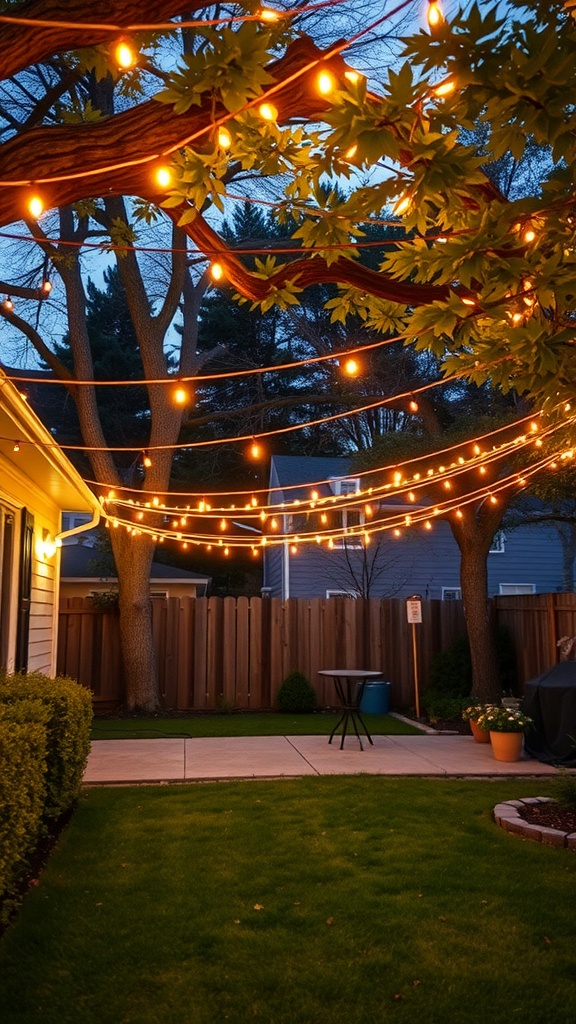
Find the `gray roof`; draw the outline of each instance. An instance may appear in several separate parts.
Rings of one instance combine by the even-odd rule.
[[[61,581],[80,578],[88,580],[109,579],[116,579],[115,575],[108,576],[100,575],[93,564],[96,560],[100,561],[102,556],[98,550],[93,547],[78,543],[76,544],[64,544],[61,550]],[[205,584],[212,578],[199,573],[153,561],[150,574],[151,580],[171,580],[191,584],[195,582]]]
[[[345,477],[351,474],[352,459],[342,457],[299,456],[272,456],[271,473],[275,470],[278,484],[282,487],[301,484],[310,484],[324,481],[332,477]]]

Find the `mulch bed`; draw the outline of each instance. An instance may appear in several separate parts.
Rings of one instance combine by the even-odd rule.
[[[576,832],[576,810],[564,809],[554,801],[550,801],[544,804],[525,805],[517,809],[519,816],[529,823],[559,830],[567,833]]]

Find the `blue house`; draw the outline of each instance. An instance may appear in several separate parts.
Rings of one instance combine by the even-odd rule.
[[[363,544],[362,531],[366,515],[364,498],[354,505],[353,496],[364,487],[359,477],[354,475],[350,458],[275,456],[271,459],[269,503],[278,506],[278,530],[287,538],[277,545],[269,544],[264,549],[263,594],[273,597],[327,598],[341,595],[406,598],[416,593],[424,599],[460,600],[460,553],[447,522],[437,519],[428,531],[420,525],[398,531],[398,536],[391,530],[373,535],[367,547]],[[495,535],[488,558],[488,595],[527,594],[563,591],[562,550],[557,530],[552,524],[531,524],[502,529]],[[311,531],[310,502],[312,494],[335,537],[330,543],[298,543],[298,535]],[[407,506],[402,499],[384,498],[386,508],[397,515],[414,511],[414,505]],[[343,506],[342,497],[350,495],[349,507]],[[315,512],[313,521],[318,522],[320,513]]]

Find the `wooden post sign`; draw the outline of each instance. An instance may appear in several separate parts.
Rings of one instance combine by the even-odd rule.
[[[419,697],[418,665],[416,632],[416,625],[422,623],[422,608],[420,595],[414,595],[407,599],[407,619],[412,628],[412,640],[413,654],[414,676],[415,708],[416,718],[420,718]]]

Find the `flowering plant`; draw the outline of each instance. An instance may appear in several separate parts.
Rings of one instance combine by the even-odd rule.
[[[480,727],[488,731],[503,732],[523,732],[531,725],[533,720],[522,711],[518,709],[513,709],[500,706],[488,706],[485,711],[477,720]]]
[[[462,710],[462,718],[465,722],[471,720],[478,721],[479,717],[487,712],[492,706],[492,705],[481,703],[476,703],[468,706]]]

